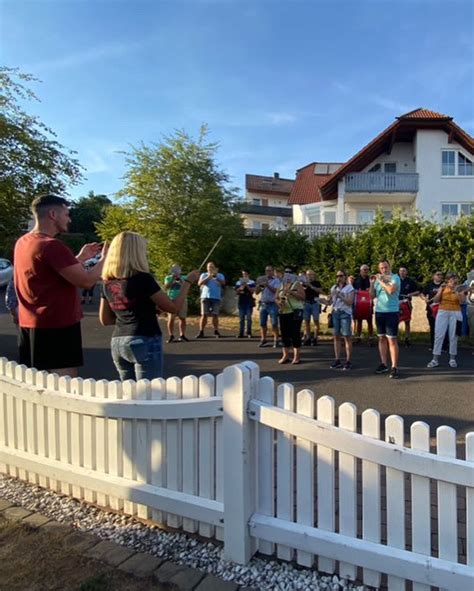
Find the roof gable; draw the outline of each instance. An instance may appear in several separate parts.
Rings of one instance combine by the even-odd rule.
[[[276,172],[274,176],[270,177],[258,175],[246,174],[245,180],[246,182],[246,190],[250,192],[259,193],[269,193],[289,196],[291,192],[294,182],[294,180],[290,179],[280,178]]]
[[[303,205],[321,201],[321,195],[319,190],[320,186],[333,176],[333,174],[317,174],[316,170],[323,169],[329,170],[329,163],[319,163],[313,162],[298,170],[291,194],[287,205]]]

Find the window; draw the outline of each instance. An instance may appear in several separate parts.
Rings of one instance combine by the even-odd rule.
[[[456,151],[442,151],[442,176],[455,176],[455,157]]]
[[[450,221],[454,221],[461,215],[471,215],[474,211],[474,203],[446,203],[441,205],[441,213],[443,218],[446,218]]]
[[[452,150],[448,151],[443,149],[442,154],[442,176],[474,176],[474,162],[460,152]]]
[[[324,223],[327,224],[335,224],[336,222],[336,212],[332,211],[328,211],[324,212]]]
[[[458,152],[458,176],[473,176],[473,162],[466,157],[462,154]]]
[[[252,224],[252,228],[258,230],[259,230],[263,227],[262,226],[261,222],[257,221],[253,221]]]
[[[369,224],[373,222],[375,214],[375,210],[358,210],[357,213],[357,223],[360,224]]]
[[[384,165],[384,172],[387,173],[396,173],[396,163],[394,163],[386,162]]]
[[[390,221],[392,218],[392,210],[383,210],[382,212],[384,220],[386,221]]]

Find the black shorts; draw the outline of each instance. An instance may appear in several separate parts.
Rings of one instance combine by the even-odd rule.
[[[20,328],[20,336],[19,355],[21,364],[41,370],[47,370],[79,367],[83,365],[82,341],[80,321],[74,325],[62,328]]]

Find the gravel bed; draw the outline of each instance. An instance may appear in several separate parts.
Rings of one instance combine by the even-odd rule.
[[[211,542],[204,542],[182,533],[164,531],[158,528],[144,524],[129,516],[112,513],[28,483],[0,474],[0,497],[33,511],[37,511],[60,522],[67,523],[79,530],[92,533],[103,539],[107,539],[140,552],[145,552],[176,563],[198,569],[227,581],[262,590],[292,591],[296,590],[313,591],[367,591],[367,586],[356,585],[335,575],[331,576],[320,574],[313,570],[296,567],[292,564],[254,557],[246,567],[226,561],[222,557],[222,547]]]

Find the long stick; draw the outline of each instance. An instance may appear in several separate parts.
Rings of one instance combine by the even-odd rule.
[[[215,249],[219,243],[223,236],[222,234],[217,240],[205,258],[201,264],[198,269],[200,271],[202,268],[206,263]]]

